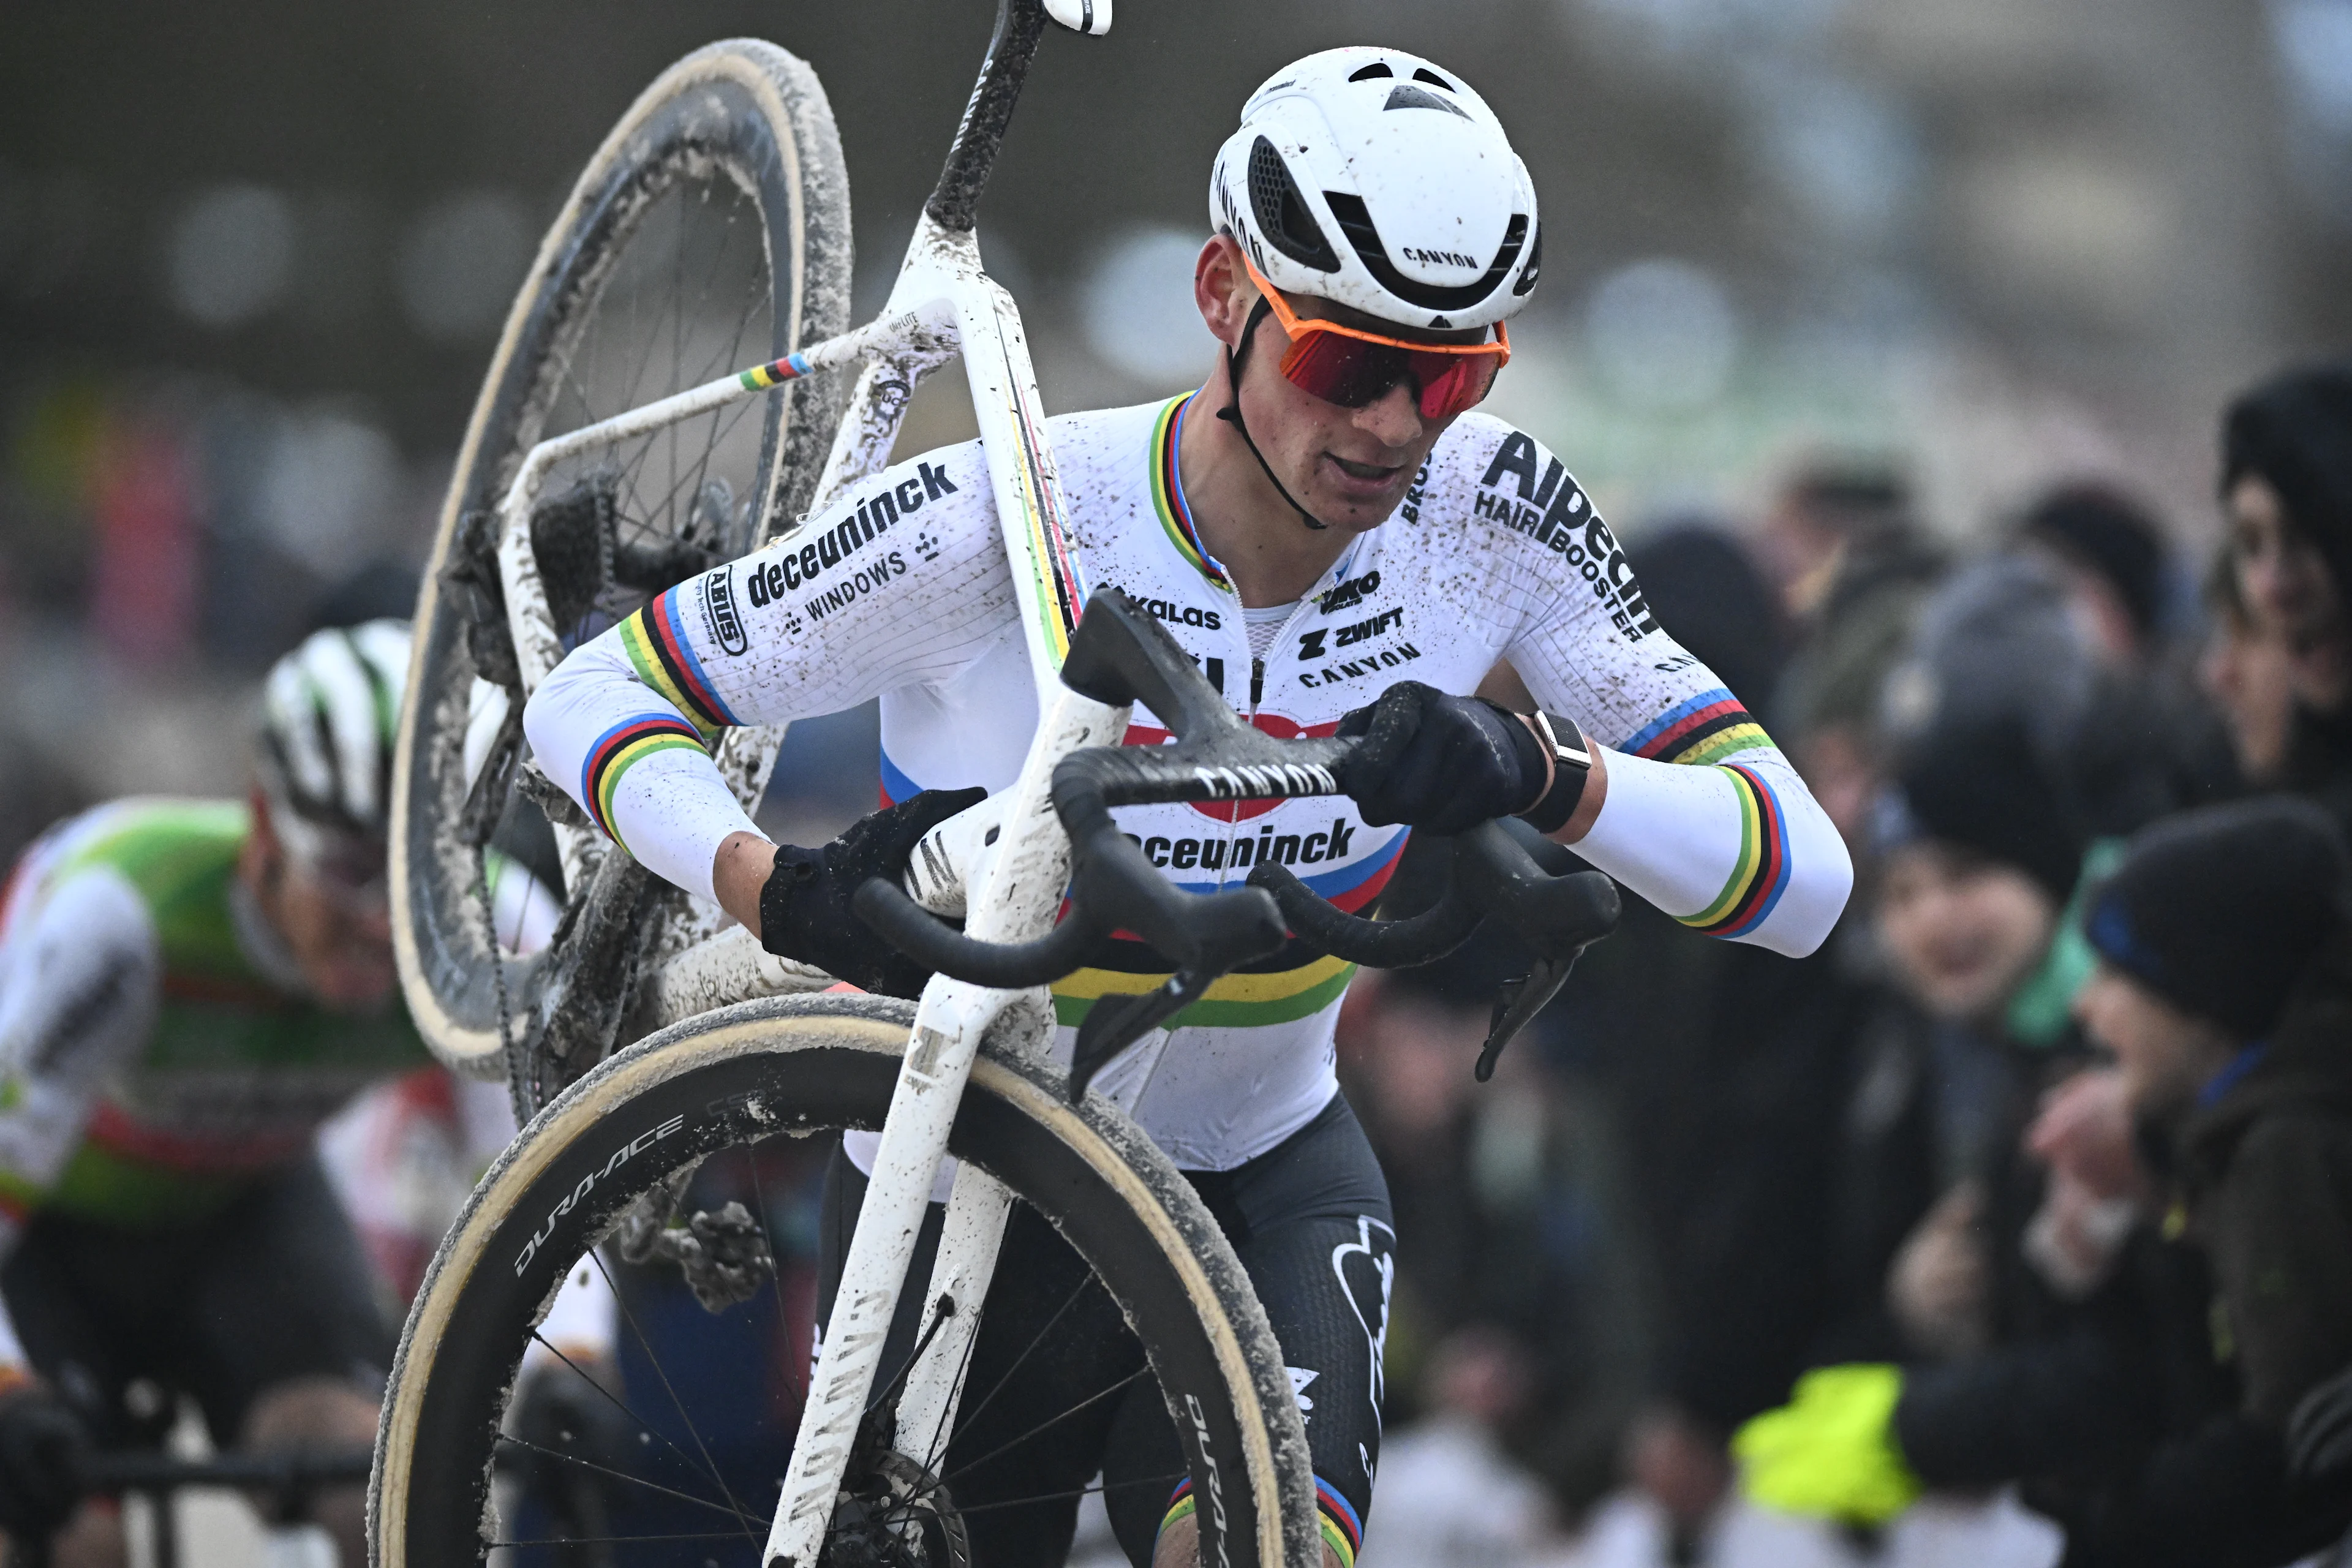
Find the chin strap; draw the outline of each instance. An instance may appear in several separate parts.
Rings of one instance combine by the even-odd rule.
[[[1239,355],[1229,346],[1224,350],[1229,380],[1229,401],[1215,416],[1234,426],[1279,495],[1294,509],[1310,530],[1322,531],[1328,528],[1295,499],[1275,473],[1249,434],[1238,404],[1239,384],[1256,330],[1271,308],[1262,295],[1247,318]]]

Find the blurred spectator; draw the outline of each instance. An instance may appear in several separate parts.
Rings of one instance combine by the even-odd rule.
[[[1891,746],[1900,750],[1929,729],[2015,721],[2047,765],[2063,773],[2083,831],[2119,836],[2173,810],[2221,798],[2235,782],[2225,742],[2177,661],[2163,658],[2161,605],[2167,564],[2155,520],[2112,491],[2075,482],[2056,488],[2029,508],[2009,546],[1962,566],[1925,602],[1906,656],[1888,677],[1883,717]]]
[[[1429,1362],[1424,1419],[1384,1440],[1381,1458],[1381,1528],[1367,1534],[1362,1568],[1512,1568],[1530,1562],[1549,1535],[1551,1507],[1543,1489],[1509,1459],[1495,1436],[1517,1416],[1525,1401],[1526,1352],[1516,1338],[1474,1324],[1443,1341]]]
[[[1878,467],[1822,465],[1801,470],[1783,489],[1758,535],[1758,553],[1799,643],[1764,715],[1851,847],[1859,847],[1882,763],[1878,730],[1883,683],[1910,641],[1916,614],[1942,569],[1941,556],[1919,535],[1908,486],[1895,471]]]
[[[2331,821],[2306,804],[2271,798],[2184,816],[2148,830],[2090,902],[2086,928],[2099,964],[2077,1004],[2085,1024],[2120,1066],[2080,1079],[2046,1106],[2032,1142],[2059,1174],[2105,1201],[2139,1202],[2155,1190],[2125,1151],[2124,1118],[2137,1122],[2139,1146],[2158,1161],[2174,1217],[2136,1251],[2168,1267],[2140,1276],[2142,1317],[2077,1320],[2075,1331],[1937,1367],[1851,1364],[1808,1375],[1792,1404],[1749,1425],[1738,1439],[1750,1494],[1770,1505],[1871,1524],[1903,1508],[1923,1485],[1980,1486],[2023,1476],[2029,1499],[2066,1528],[2065,1566],[2285,1563],[2337,1538],[2352,1517],[2352,1444],[2345,1443],[2352,1332],[2352,936],[2343,903],[2347,853]],[[2125,1251],[2086,1234],[2093,1273],[2112,1272]]]
[[[1631,896],[1617,933],[1587,954],[1566,1001],[1543,1022],[1565,1076],[1604,1097],[1623,1163],[1622,1184],[1639,1217],[1644,1279],[1655,1281],[1645,1409],[1627,1430],[1621,1452],[1633,1481],[1664,1508],[1672,1533],[1694,1541],[1711,1517],[1729,1479],[1723,1442],[1740,1420],[1778,1400],[1812,1353],[1829,1308],[1827,1212],[1849,1054],[1874,993],[1848,976],[1843,940],[1800,962],[1705,939]],[[1773,588],[1737,540],[1721,531],[1685,522],[1657,532],[1631,552],[1634,567],[1663,625],[1751,708],[1774,688],[1786,653],[1785,621]]]
[[[2259,790],[2285,784],[2296,721],[2294,656],[2287,637],[2256,618],[2241,594],[2233,548],[2224,547],[2210,577],[2206,596],[2213,622],[2197,668],[2198,684],[2214,706],[2226,731],[2242,781]]]
[[[1919,742],[1879,809],[1876,929],[1891,974],[1915,1012],[1885,1017],[1869,1037],[1850,1103],[1839,1195],[1845,1289],[1860,1295],[1882,1258],[1885,1319],[1853,1318],[1839,1352],[1931,1358],[1961,1356],[2037,1330],[2060,1300],[2024,1267],[2021,1243],[2041,1198],[2039,1176],[2021,1156],[2021,1139],[2040,1092],[2083,1059],[2067,1010],[2093,962],[2064,915],[2078,894],[2087,851],[2070,797],[2014,719],[1957,724]]]
[[[2111,668],[2141,666],[2152,657],[2162,638],[2166,584],[2165,554],[2158,529],[2143,506],[2098,483],[2074,482],[2053,489],[2029,508],[2016,530],[2020,542],[2046,552],[2062,572],[2076,622],[2102,664]]]
[[[2246,392],[2226,412],[2222,435],[2221,495],[2228,519],[2238,599],[2254,627],[2285,643],[2296,710],[2285,774],[2289,785],[2314,797],[2341,823],[2352,822],[2352,629],[2346,621],[2346,588],[2352,572],[2352,363],[2290,370]]]

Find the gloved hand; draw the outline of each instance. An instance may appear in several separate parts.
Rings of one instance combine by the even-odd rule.
[[[870,877],[898,883],[918,844],[934,826],[986,798],[984,789],[926,791],[860,820],[836,839],[817,848],[779,846],[772,872],[759,895],[762,945],[769,952],[815,966],[869,993],[917,998],[931,972],[893,949],[850,910],[851,895]]]
[[[527,1489],[554,1512],[585,1533],[603,1534],[604,1521],[582,1516],[600,1509],[607,1512],[629,1500],[629,1477],[638,1472],[644,1449],[638,1422],[582,1375],[583,1369],[604,1389],[618,1392],[618,1371],[593,1360],[576,1368],[558,1362],[527,1371],[516,1397],[514,1457]]]
[[[1905,1510],[1923,1489],[1900,1453],[1893,1430],[1893,1415],[1904,1384],[1900,1367],[1879,1363],[1855,1363],[1818,1369],[1800,1378],[1790,1404],[1751,1418],[1732,1436],[1732,1451],[1742,1465],[1741,1489],[1750,1500],[1767,1508],[1861,1525],[1878,1525]]]
[[[45,1384],[27,1382],[0,1395],[0,1526],[13,1540],[45,1539],[69,1521],[82,1498],[80,1475],[90,1444],[83,1421]]]
[[[1369,826],[1402,823],[1439,835],[1457,834],[1490,818],[1517,814],[1533,805],[1545,789],[1549,765],[1543,743],[1523,720],[1482,699],[1450,696],[1415,680],[1392,685],[1371,705],[1343,716],[1337,733],[1366,740],[1339,774],[1341,786],[1359,805]]]

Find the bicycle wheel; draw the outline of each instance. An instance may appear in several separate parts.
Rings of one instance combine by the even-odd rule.
[[[536,1542],[508,1535],[491,1501],[494,1467],[519,1441],[505,1426],[520,1365],[561,1280],[615,1230],[647,1194],[663,1209],[696,1166],[706,1172],[769,1139],[880,1125],[912,1018],[911,1005],[888,999],[827,994],[753,1001],[685,1021],[613,1058],[564,1093],[498,1162],[440,1248],[406,1327],[385,1403],[371,1496],[372,1561],[380,1564],[520,1563]],[[1098,1100],[1068,1106],[1055,1073],[992,1044],[976,1066],[960,1110],[950,1149],[1003,1181],[1069,1242],[1140,1341],[1175,1424],[1201,1507],[1202,1561],[1235,1565],[1316,1563],[1319,1550],[1307,1440],[1278,1348],[1236,1257],[1191,1186],[1132,1123]],[[765,1489],[749,1493],[719,1474],[679,1391],[690,1384],[656,1366],[646,1385],[608,1391],[639,1429],[644,1462],[625,1482],[699,1511],[699,1529],[666,1528],[643,1561],[756,1563],[785,1462],[782,1449],[764,1456]],[[953,1472],[919,1480],[915,1492],[953,1498]],[[962,1395],[967,1417],[992,1396],[976,1373]],[[625,1563],[637,1537],[618,1531],[604,1543]],[[914,1561],[942,1568],[955,1554],[936,1550]],[[647,1342],[639,1321],[625,1313],[624,1333]],[[924,1525],[951,1538],[958,1526],[933,1519]],[[753,1187],[754,1205],[765,1215],[773,1198]],[[1049,1314],[1031,1347],[1054,1330]]]
[[[422,1032],[446,1061],[491,1076],[510,1019],[525,1015],[543,964],[494,961],[485,910],[485,845],[548,836],[540,809],[516,790],[520,692],[496,563],[496,509],[533,444],[842,331],[846,323],[851,255],[847,189],[834,121],[822,87],[806,63],[763,41],[714,43],[677,62],[645,92],[599,149],[548,235],[496,351],[460,454],[417,612],[408,709],[395,763],[391,840],[394,936],[405,999]],[[597,634],[665,587],[752,547],[770,521],[804,512],[840,416],[837,377],[793,382],[645,437],[589,452],[548,476],[532,513],[532,537],[554,618],[567,647]]]

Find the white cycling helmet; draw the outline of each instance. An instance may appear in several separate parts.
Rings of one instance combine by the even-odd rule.
[[[1233,233],[1265,279],[1282,289],[1344,304],[1385,321],[1423,330],[1467,329],[1500,322],[1522,308],[1538,279],[1540,237],[1533,184],[1492,110],[1461,79],[1412,54],[1373,47],[1343,47],[1308,56],[1268,79],[1244,104],[1240,127],[1218,152],[1210,189],[1211,226]]]
[[[366,844],[380,847],[386,834],[391,766],[410,658],[410,627],[404,620],[383,619],[316,632],[272,667],[265,684],[257,749],[259,778],[272,807],[273,824],[299,858],[351,858],[335,851]]]

